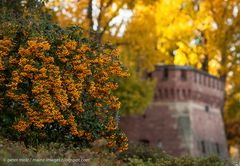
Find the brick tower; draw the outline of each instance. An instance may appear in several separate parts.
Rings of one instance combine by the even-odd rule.
[[[120,121],[120,125],[127,135],[131,142],[141,142],[160,147],[161,148],[170,154],[178,156],[179,155],[189,154],[193,156],[202,156],[210,154],[216,154],[223,157],[228,157],[226,140],[222,115],[224,99],[224,83],[216,77],[212,76],[205,72],[201,71],[185,66],[162,66],[158,65],[153,73],[149,76],[157,80],[154,98],[152,103],[143,115],[135,115],[122,117]]]

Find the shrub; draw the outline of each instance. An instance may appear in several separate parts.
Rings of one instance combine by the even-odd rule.
[[[33,166],[38,165],[54,165],[58,166],[69,165],[113,165],[120,166],[118,165],[127,166],[191,166],[233,166],[237,164],[234,164],[215,156],[201,157],[197,158],[189,156],[179,157],[175,157],[168,155],[160,150],[159,149],[145,146],[135,146],[133,147],[130,143],[129,150],[122,153],[116,153],[110,152],[103,146],[101,142],[97,141],[92,149],[75,147],[71,144],[67,147],[66,144],[56,143],[52,143],[47,145],[41,145],[36,149],[33,147],[26,148],[22,143],[18,142],[10,141],[5,139],[0,136],[0,166],[16,165],[16,164],[20,166],[25,165]],[[56,162],[37,162],[31,161],[32,157],[34,159],[60,159],[58,158],[67,159],[88,159],[87,162]],[[8,159],[30,159],[30,162],[7,162]],[[144,150],[149,153],[148,156],[143,157],[139,152]],[[136,153],[134,155],[134,149],[136,149]],[[125,155],[128,153],[130,155]]]
[[[81,28],[75,26],[64,29],[52,23],[45,20],[36,20],[32,18],[21,18],[15,19],[1,18],[0,31],[0,106],[0,128],[3,135],[16,140],[23,140],[25,144],[35,145],[42,143],[55,141],[60,142],[75,141],[78,145],[85,146],[89,146],[91,142],[104,137],[108,142],[108,146],[113,150],[123,151],[127,149],[127,138],[118,127],[116,118],[120,105],[117,97],[111,93],[117,88],[117,79],[129,76],[124,70],[118,58],[118,51],[111,46],[107,45],[99,45],[94,42],[83,37]]]
[[[124,161],[125,162],[130,162],[135,161],[134,159],[138,159],[140,160],[136,160],[137,161],[147,162],[151,161],[151,162],[155,163],[159,160],[157,159],[163,159],[164,161],[168,161],[172,160],[171,156],[167,154],[160,149],[156,147],[154,147],[139,143],[131,143],[128,150],[120,154],[119,154],[118,158]]]
[[[129,144],[129,149],[126,151],[118,155],[118,159],[122,161],[122,165],[132,166],[135,165],[139,165],[170,166],[233,166],[233,164],[225,159],[222,159],[216,156],[198,157],[187,156],[175,157],[169,155],[160,149],[156,147],[154,147],[142,144]]]
[[[173,162],[173,165],[180,166],[204,166],[233,166],[233,164],[229,161],[225,160],[227,159],[222,159],[217,156],[212,156],[200,157],[196,158],[189,156],[182,156],[184,157],[175,158]]]

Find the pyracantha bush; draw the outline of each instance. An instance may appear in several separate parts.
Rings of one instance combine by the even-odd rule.
[[[1,132],[11,138],[24,141],[28,144],[35,144],[55,141],[59,142],[74,141],[83,146],[88,146],[91,142],[104,137],[108,142],[108,146],[114,150],[123,151],[127,149],[127,139],[118,126],[116,116],[120,107],[120,103],[117,97],[113,95],[112,91],[118,87],[117,80],[121,77],[127,77],[128,75],[124,70],[118,58],[118,51],[109,45],[100,45],[83,37],[81,28],[76,27],[62,28],[50,22],[30,19],[22,19],[21,21],[2,19],[0,31],[0,106],[0,125]]]

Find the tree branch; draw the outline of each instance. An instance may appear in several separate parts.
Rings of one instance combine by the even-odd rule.
[[[101,28],[101,23],[103,11],[103,0],[100,0],[100,5],[99,10],[100,10],[97,20],[98,25],[97,28],[97,32],[99,32]]]
[[[92,14],[93,10],[92,1],[94,0],[89,0],[88,6],[87,17],[89,21],[90,35],[91,36],[92,36],[93,26],[94,22],[93,24],[93,19]]]
[[[103,8],[104,12],[113,2],[113,0],[109,0],[105,6]]]
[[[119,11],[123,6],[125,4],[123,1],[122,4],[120,4],[113,14],[106,23],[104,27],[103,26],[103,30],[100,32],[99,37],[101,39],[106,30],[109,28],[109,23],[117,16]]]
[[[122,26],[124,22],[124,20],[121,20],[121,22],[117,28],[117,29],[114,35],[116,37],[118,34],[120,30],[120,29]]]

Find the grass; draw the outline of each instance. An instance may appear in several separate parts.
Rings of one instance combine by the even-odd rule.
[[[211,156],[202,158],[195,158],[188,156],[180,157],[176,158],[165,153],[159,149],[151,147],[147,147],[142,145],[130,145],[129,150],[120,154],[116,154],[108,151],[106,147],[106,144],[103,139],[98,141],[93,144],[91,149],[75,147],[71,145],[67,145],[55,143],[51,143],[46,145],[40,145],[36,148],[32,147],[25,148],[27,147],[21,142],[14,142],[0,136],[0,166],[42,166],[76,166],[80,165],[99,166],[110,166],[114,165],[133,166],[150,166],[154,165],[159,166],[233,166],[233,164],[226,160],[223,160],[215,156]]]

